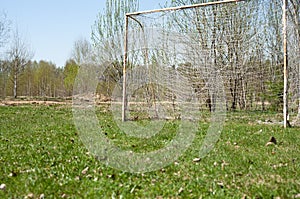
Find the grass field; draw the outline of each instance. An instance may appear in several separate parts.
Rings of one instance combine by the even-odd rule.
[[[0,106],[0,181],[1,187],[0,198],[158,198],[295,198],[300,197],[300,128],[292,128],[285,130],[279,125],[258,124],[258,121],[263,121],[271,119],[277,120],[280,115],[269,112],[243,112],[228,113],[227,120],[220,139],[213,150],[209,155],[197,162],[192,161],[198,156],[194,148],[201,140],[205,131],[210,125],[206,122],[201,123],[193,145],[175,162],[160,170],[142,174],[132,174],[116,170],[103,165],[90,154],[80,140],[78,133],[73,123],[71,106],[65,105],[21,105],[19,106]],[[102,108],[98,108],[98,117],[100,121],[105,121],[107,136],[120,146],[137,151],[150,150],[163,146],[163,141],[171,140],[174,135],[173,129],[177,122],[168,122],[162,135],[156,136],[157,141],[131,139],[118,132],[117,128],[113,126],[112,116]],[[271,136],[276,138],[278,144],[266,146]]]

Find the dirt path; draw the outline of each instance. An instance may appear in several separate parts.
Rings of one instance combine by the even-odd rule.
[[[2,100],[4,101],[0,101],[0,106],[13,106],[26,105],[30,104],[35,105],[67,105],[72,103],[72,101],[51,101],[35,100]]]

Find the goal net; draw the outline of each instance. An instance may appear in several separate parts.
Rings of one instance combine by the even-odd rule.
[[[262,0],[252,1],[228,1],[200,4],[192,6],[183,6],[178,3],[173,3],[174,7],[158,10],[126,14],[127,28],[125,32],[125,48],[123,77],[119,83],[120,87],[116,87],[113,93],[114,110],[120,110],[122,103],[123,113],[123,120],[154,119],[180,119],[198,120],[217,111],[231,111],[240,110],[244,111],[267,110],[282,112],[283,106],[284,79],[283,74],[284,59],[282,11],[282,1],[271,2]],[[295,55],[289,57],[290,90],[289,90],[291,105],[296,108],[299,96],[299,50],[293,42],[298,41],[293,34],[288,36],[289,42],[289,51]],[[294,30],[290,22],[287,30]]]

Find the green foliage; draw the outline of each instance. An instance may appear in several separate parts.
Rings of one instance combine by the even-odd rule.
[[[116,86],[120,81],[123,74],[123,66],[122,62],[115,61],[107,65],[98,84],[97,89],[97,93],[109,98],[111,97],[114,90]]]
[[[283,88],[284,86],[283,81],[278,81],[276,82],[268,82],[267,84],[269,88],[268,92],[269,92],[266,96],[265,94],[265,98],[270,104],[270,110],[277,111],[281,111],[283,106]]]
[[[124,24],[124,17],[126,13],[130,12],[137,11],[139,2],[138,0],[106,0],[106,6],[104,11],[100,12],[92,28],[92,40],[99,53],[97,56],[100,60],[100,63],[107,60],[112,61],[121,61],[121,55],[123,55],[123,46],[122,48],[123,40],[123,33],[125,29]]]
[[[40,62],[33,61],[29,61],[27,65],[25,66],[23,71],[19,75],[17,88],[19,96],[37,96],[46,97],[44,96],[53,97],[64,96],[65,92],[63,87],[63,72],[61,68],[57,68],[53,63],[41,60]],[[12,74],[5,70],[0,73],[0,79],[1,83],[3,89],[0,90],[0,96],[4,97],[13,95],[12,89],[15,82],[10,81]]]
[[[7,63],[8,65],[7,61],[4,61],[0,60],[0,96],[1,98],[5,98],[6,96],[6,92],[8,79],[9,77],[8,78]]]
[[[79,67],[73,60],[69,60],[66,64],[64,68],[64,73],[63,71],[64,77],[64,84],[66,91],[66,93],[69,95],[67,96],[71,96],[73,91],[73,87],[76,77],[78,73]]]
[[[0,190],[0,198],[23,198],[29,196],[39,198],[42,194],[47,198],[205,198],[276,198],[293,198],[300,193],[300,177],[299,148],[300,138],[299,129],[293,128],[285,130],[279,125],[258,125],[256,120],[278,120],[279,116],[273,112],[239,112],[229,113],[226,124],[220,139],[213,151],[199,162],[193,162],[194,158],[198,157],[198,151],[194,150],[201,142],[208,127],[207,121],[201,121],[195,142],[186,153],[175,162],[161,170],[143,174],[130,174],[110,168],[97,161],[93,155],[89,153],[81,142],[78,134],[73,124],[71,107],[63,106],[0,106],[0,184],[6,184],[6,190]],[[163,146],[172,139],[177,126],[176,122],[168,122],[164,128],[166,130],[150,140],[144,140],[128,137],[118,129],[106,107],[100,107],[97,112],[98,117],[109,138],[118,146],[139,152],[153,150]],[[271,136],[277,137],[277,145],[265,146]]]
[[[38,96],[51,96],[53,97],[54,88],[55,84],[55,80],[56,76],[55,72],[56,68],[54,64],[48,62],[42,61],[41,62],[40,60],[39,65],[35,73],[35,80],[38,86],[38,92],[39,90]]]
[[[284,80],[282,72],[282,70],[281,70],[283,66],[280,64],[278,64],[274,69],[274,74],[272,78],[270,77],[266,82],[266,93],[265,91],[262,95],[269,105],[268,109],[274,111],[282,111],[283,103],[283,102]],[[269,63],[268,64],[267,62],[266,67],[269,67]]]

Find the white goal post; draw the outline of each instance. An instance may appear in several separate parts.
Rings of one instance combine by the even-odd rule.
[[[130,32],[129,31],[129,21],[132,20],[140,27],[143,28],[143,25],[136,17],[143,15],[146,15],[156,13],[172,12],[176,12],[180,10],[182,11],[190,9],[220,5],[227,4],[237,4],[240,2],[245,2],[245,0],[225,0],[221,1],[217,1],[205,3],[201,3],[192,5],[188,5],[175,7],[164,8],[160,9],[143,11],[128,13],[125,16],[124,44],[123,67],[123,74],[122,106],[122,120],[123,122],[127,120],[126,115],[128,101],[127,92],[127,72],[129,63],[128,62],[128,56],[129,46],[128,41]],[[282,0],[283,7],[282,12],[283,19],[282,20],[283,52],[283,68],[281,72],[284,78],[283,87],[284,90],[282,91],[283,95],[283,110],[284,126],[285,128],[289,125],[288,116],[288,69],[287,34],[287,0]]]

